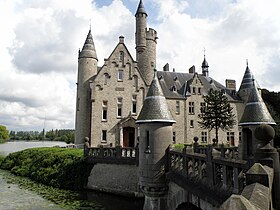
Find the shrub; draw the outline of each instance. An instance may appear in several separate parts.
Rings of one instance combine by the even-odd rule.
[[[51,186],[60,188],[65,189],[72,189],[77,190],[82,189],[86,182],[91,169],[91,166],[85,163],[83,156],[83,149],[55,148],[33,148],[31,149],[27,149],[19,152],[13,153],[4,158],[0,159],[0,168],[8,170],[17,175],[28,177],[33,180],[37,182]]]

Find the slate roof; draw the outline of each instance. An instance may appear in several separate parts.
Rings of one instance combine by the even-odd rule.
[[[153,80],[151,84],[146,97],[144,101],[143,106],[136,122],[136,123],[140,123],[159,122],[165,122],[174,123],[176,122],[170,112],[167,104],[166,99],[163,94],[163,92],[155,73],[154,79]]]
[[[238,126],[246,125],[250,125],[269,124],[276,124],[272,117],[271,116],[262,98],[254,81],[252,81],[253,85],[253,88],[252,88],[244,111]]]
[[[157,74],[164,96],[169,99],[185,99],[189,96],[191,95],[190,90],[190,85],[193,79],[194,75],[195,74],[187,73],[181,73],[165,71],[158,71]],[[234,94],[224,86],[210,77],[203,76],[202,74],[198,74],[196,73],[203,86],[201,93],[203,95],[207,95],[210,89],[217,90],[224,90],[228,100],[233,101],[241,101],[241,99],[235,94]]]
[[[242,89],[253,88],[253,74],[251,72],[250,68],[248,66],[247,64],[247,66],[242,80],[239,91]]]
[[[140,13],[146,14],[147,15],[146,11],[145,10],[144,5],[142,1],[143,0],[140,0],[137,10],[135,16]]]
[[[93,39],[91,32],[91,30],[89,30],[88,34],[83,47],[79,54],[79,58],[96,58],[94,59],[98,60]]]

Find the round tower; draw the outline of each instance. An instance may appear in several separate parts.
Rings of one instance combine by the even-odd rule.
[[[166,209],[166,194],[168,190],[165,171],[165,161],[163,161],[165,155],[165,151],[172,142],[172,125],[175,121],[172,116],[168,108],[167,103],[156,75],[156,73],[151,84],[146,98],[136,123],[139,124],[140,133],[139,146],[139,184],[141,189],[145,196],[144,210],[153,209]]]
[[[78,66],[77,92],[76,105],[76,112],[75,135],[75,144],[83,144],[85,137],[90,137],[91,113],[91,99],[90,82],[90,78],[96,74],[97,74],[97,63],[98,61],[91,31],[90,29],[81,52],[79,49]]]
[[[136,49],[136,60],[138,56],[141,56],[141,53],[145,51],[146,49],[146,40],[147,22],[147,16],[148,16],[145,10],[142,0],[140,0],[138,7],[138,8],[135,15],[136,19],[136,31],[135,35]]]
[[[151,29],[147,30],[147,16],[148,16],[145,10],[142,0],[140,0],[135,16],[136,18],[136,31],[135,35],[136,51],[136,61],[138,62],[138,66],[146,83],[146,84],[150,84],[153,78],[153,74],[154,70],[156,67],[156,48],[157,32],[153,29]]]

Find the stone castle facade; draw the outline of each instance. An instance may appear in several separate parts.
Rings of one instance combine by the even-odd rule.
[[[238,91],[236,89],[236,84],[234,80],[226,80],[226,86],[222,85],[211,77],[211,71],[204,55],[204,59],[201,67],[201,71],[197,72],[194,66],[190,68],[188,73],[182,73],[170,71],[168,63],[163,67],[163,71],[155,71],[156,61],[157,32],[153,29],[147,29],[147,16],[142,0],[140,0],[135,16],[136,20],[136,31],[135,35],[136,51],[136,60],[132,57],[125,44],[124,37],[120,36],[119,41],[117,45],[111,54],[105,61],[103,66],[99,67],[97,56],[92,34],[90,29],[83,47],[79,52],[78,65],[78,74],[76,108],[75,144],[83,144],[85,136],[90,138],[90,146],[113,146],[120,145],[126,147],[133,147],[137,145],[139,140],[139,126],[135,123],[142,108],[145,99],[152,81],[155,74],[160,85],[164,96],[166,100],[168,108],[176,123],[172,124],[172,143],[192,143],[195,136],[199,138],[199,143],[212,143],[212,139],[215,138],[215,130],[211,131],[201,128],[198,123],[198,115],[202,112],[205,107],[204,98],[208,93],[210,89],[219,90],[223,90],[233,108],[233,112],[236,117],[236,125],[229,131],[219,131],[219,143],[223,142],[232,145],[238,145],[240,137],[240,131],[238,124],[243,114],[248,96],[253,86],[252,74],[248,66],[248,64],[240,87]]]

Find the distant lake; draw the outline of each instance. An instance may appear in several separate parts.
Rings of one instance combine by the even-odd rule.
[[[65,142],[57,141],[10,141],[3,144],[0,144],[0,155],[5,156],[9,154],[10,153],[20,151],[28,148],[45,147],[61,146],[65,146],[66,144]]]

